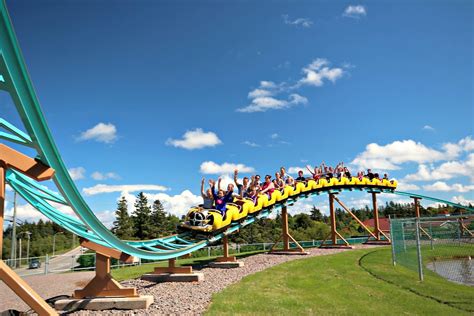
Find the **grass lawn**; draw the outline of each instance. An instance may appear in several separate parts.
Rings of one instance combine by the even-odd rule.
[[[402,314],[411,315],[470,315],[474,310],[474,288],[449,282],[435,274],[427,271],[424,284],[419,282],[416,272],[399,266],[392,267],[390,248],[351,251],[335,255],[316,257],[289,262],[246,277],[240,282],[213,296],[208,315],[237,314],[265,314],[312,315],[316,314],[329,315],[350,315],[365,314],[398,315]]]

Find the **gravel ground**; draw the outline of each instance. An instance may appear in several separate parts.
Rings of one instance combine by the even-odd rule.
[[[40,296],[46,299],[59,295],[72,295],[74,290],[85,286],[89,280],[93,278],[95,272],[76,272],[73,273],[38,275],[27,276],[23,278]],[[30,309],[22,300],[17,297],[15,293],[8,288],[4,283],[0,281],[0,312],[9,309],[15,309],[21,311],[27,311]]]
[[[302,259],[314,256],[327,255],[347,251],[347,249],[323,249],[315,248],[313,249],[308,249],[309,255],[304,256],[298,255],[284,255],[260,254],[241,259],[246,263],[244,267],[232,269],[203,268],[197,272],[204,273],[204,281],[197,283],[153,283],[136,279],[122,282],[124,286],[136,287],[141,295],[154,295],[154,304],[147,310],[123,311],[113,310],[96,312],[84,311],[78,311],[72,315],[102,315],[106,314],[137,315],[201,315],[206,310],[210,303],[213,294],[222,290],[229,285],[237,282],[246,276],[263,270],[272,266],[292,260]],[[361,245],[354,248],[356,249],[365,248],[370,246]]]

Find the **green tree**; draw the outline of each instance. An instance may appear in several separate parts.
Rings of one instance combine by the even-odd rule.
[[[152,224],[153,231],[151,237],[154,238],[161,237],[166,235],[168,230],[167,227],[167,215],[162,204],[160,200],[155,200],[152,206],[151,220]]]
[[[134,237],[141,239],[146,239],[152,237],[153,232],[153,228],[151,216],[152,210],[148,204],[148,200],[142,191],[137,196],[136,201],[134,205],[135,209],[132,216],[132,220],[134,224]]]
[[[132,220],[128,213],[127,201],[125,197],[121,197],[121,198],[117,204],[117,209],[115,213],[116,219],[113,224],[112,232],[118,237],[122,239],[130,239],[133,237],[134,233],[133,221]]]

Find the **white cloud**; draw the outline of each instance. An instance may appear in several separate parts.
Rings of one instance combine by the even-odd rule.
[[[297,175],[300,170],[304,172],[302,173],[307,176],[311,175],[305,167],[295,167],[293,166],[288,168],[288,173],[291,174]]]
[[[251,103],[247,106],[242,108],[237,109],[238,112],[246,113],[261,112],[265,112],[269,110],[273,110],[284,109],[292,107],[301,104],[308,104],[308,99],[298,94],[294,93],[289,95],[288,100],[279,99],[272,97],[258,97],[253,99]]]
[[[77,167],[75,168],[69,168],[68,171],[73,181],[77,180],[84,179],[85,177],[85,172],[86,172],[85,168],[81,167]]]
[[[91,174],[91,176],[93,179],[98,181],[110,179],[114,179],[116,180],[120,179],[119,175],[115,174],[117,173],[111,172],[103,173],[96,171]]]
[[[268,90],[262,89],[257,88],[250,92],[249,91],[248,98],[254,99],[252,98],[255,98],[271,96],[274,94],[273,92]]]
[[[251,147],[260,147],[260,145],[256,143],[255,143],[247,140],[242,143],[244,144]]]
[[[424,125],[426,126],[423,126],[423,130],[431,131],[435,131],[435,130],[432,126],[428,125]]]
[[[452,198],[452,202],[459,204],[466,205],[474,205],[474,200],[470,199],[466,199],[464,196],[460,195],[459,196],[455,196]]]
[[[147,198],[150,205],[157,199],[161,201],[163,205],[165,212],[168,212],[179,217],[186,214],[190,208],[197,205],[202,204],[203,200],[202,200],[201,196],[195,195],[189,190],[184,190],[183,192],[177,195],[170,195],[163,193],[152,194],[145,192],[144,193]],[[133,209],[133,205],[135,201],[136,197],[129,193],[125,193],[120,196],[124,196],[127,199],[129,212],[132,213]]]
[[[407,175],[405,179],[409,181],[423,181],[444,180],[451,179],[455,177],[464,176],[470,177],[471,181],[474,182],[474,154],[469,154],[465,161],[450,161],[443,163],[437,167],[429,166],[425,164],[419,165],[416,173]]]
[[[410,162],[424,163],[450,159],[457,156],[460,152],[466,148],[470,148],[470,143],[464,141],[462,145],[449,143],[443,145],[444,151],[435,150],[413,140],[404,140],[400,141],[395,141],[386,145],[379,145],[375,143],[368,144],[365,151],[359,154],[351,163],[362,168],[376,168],[386,170],[393,170],[400,169],[399,165],[403,163]],[[414,179],[406,178],[410,180]]]
[[[276,139],[280,136],[279,135],[278,133],[274,133],[270,135],[270,138],[272,139]]]
[[[81,133],[81,134],[78,138],[79,141],[92,140],[99,142],[108,143],[112,143],[116,141],[117,137],[117,130],[115,126],[111,123],[98,123],[97,125]]]
[[[113,185],[97,184],[97,185],[83,189],[83,193],[88,196],[106,193],[121,192],[128,192],[149,191],[165,191],[169,189],[165,186],[157,185],[139,184],[133,185]]]
[[[305,67],[302,70],[305,75],[305,77],[299,80],[297,86],[303,85],[307,85],[319,87],[324,84],[324,80],[328,80],[334,83],[338,79],[342,77],[344,73],[343,69],[338,67],[334,68],[329,67],[330,64],[328,60],[323,58],[316,58],[312,63]]]
[[[293,20],[290,20],[289,15],[285,14],[286,15],[282,15],[283,20],[285,24],[289,25],[300,26],[304,28],[309,28],[314,23],[308,18],[297,18]]]
[[[213,147],[217,145],[222,144],[222,142],[215,133],[211,132],[205,132],[200,128],[190,131],[186,131],[182,139],[167,139],[166,144],[171,146],[178,147],[190,150],[199,149],[206,147]]]
[[[420,187],[414,184],[407,183],[403,182],[398,182],[397,187],[398,190],[405,191],[411,191],[420,190]]]
[[[204,174],[233,174],[234,170],[237,169],[242,173],[250,173],[255,171],[254,167],[249,167],[243,164],[239,164],[229,163],[226,162],[220,165],[212,161],[204,161],[200,166],[200,172]]]
[[[344,11],[343,16],[353,18],[359,18],[367,15],[367,11],[364,5],[349,5]]]
[[[444,191],[448,192],[449,191],[453,191],[462,193],[472,191],[474,190],[474,185],[464,185],[457,183],[450,185],[442,181],[437,181],[435,183],[423,186],[423,189],[429,191]]]

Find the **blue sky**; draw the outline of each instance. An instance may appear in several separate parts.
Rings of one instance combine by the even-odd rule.
[[[28,67],[47,120],[66,164],[76,171],[77,184],[96,213],[108,222],[120,194],[133,195],[143,188],[151,197],[164,199],[169,210],[182,215],[190,204],[199,201],[199,180],[225,174],[236,164],[260,174],[272,173],[281,166],[299,167],[309,164],[347,162],[354,170],[366,167],[388,172],[403,183],[404,188],[455,201],[474,201],[473,86],[473,5],[471,1],[356,1],[262,1],[258,3],[247,1],[224,2],[218,1],[81,1],[8,1],[9,10]],[[5,94],[0,94],[1,116],[21,127],[16,111]],[[368,196],[347,196],[354,206],[366,203]],[[301,211],[311,204],[322,205],[326,202],[320,198],[300,204]],[[25,209],[25,218],[32,215]]]

